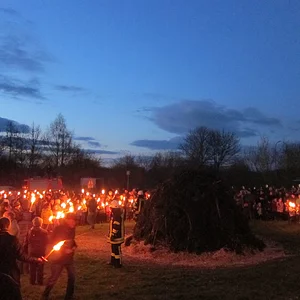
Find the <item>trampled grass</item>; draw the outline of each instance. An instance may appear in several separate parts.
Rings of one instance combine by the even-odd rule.
[[[77,241],[79,246],[76,256],[76,269],[77,273],[76,290],[76,299],[89,300],[97,299],[102,300],[114,299],[118,300],[151,299],[299,299],[300,291],[300,239],[300,224],[288,224],[284,222],[254,222],[252,225],[255,232],[262,236],[282,244],[286,252],[291,255],[255,264],[234,267],[229,264],[225,266],[216,268],[205,268],[197,266],[184,265],[177,265],[169,261],[165,253],[153,259],[147,254],[147,259],[143,259],[143,253],[132,254],[131,250],[124,250],[123,269],[114,269],[106,264],[110,257],[110,247],[106,240],[108,225],[97,225],[96,230],[92,231],[85,227],[79,227],[77,231]],[[27,274],[22,279],[22,291],[25,299],[30,300],[40,299],[43,287],[29,285]],[[52,300],[63,300],[66,284],[66,275],[64,273],[52,292]],[[49,274],[49,266],[46,266],[46,278]],[[132,228],[132,224],[127,224],[127,228]]]

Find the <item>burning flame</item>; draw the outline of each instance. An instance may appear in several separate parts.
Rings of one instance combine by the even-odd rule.
[[[65,214],[63,212],[59,211],[57,213],[56,219],[60,219],[65,217]]]
[[[84,189],[81,190],[82,194],[84,194]]]
[[[65,242],[66,241],[60,241],[60,242],[53,246],[53,250],[58,251],[59,251]]]
[[[296,206],[297,205],[293,202],[289,202],[289,206],[292,208],[295,208]]]
[[[103,188],[102,190],[102,194],[105,194],[105,190]]]
[[[72,205],[69,209],[69,212],[72,213],[74,212],[74,207]]]
[[[66,203],[62,203],[61,206],[64,210],[66,207]]]
[[[49,219],[50,223],[51,221],[52,223],[54,216],[50,216]]]
[[[31,196],[31,203],[33,204],[35,202],[36,198],[34,193],[32,193]]]

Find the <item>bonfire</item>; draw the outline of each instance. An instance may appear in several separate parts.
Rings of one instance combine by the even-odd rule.
[[[190,170],[181,172],[159,186],[156,191],[146,203],[143,211],[138,218],[133,237],[138,241],[144,241],[145,244],[155,246],[162,245],[174,252],[183,251],[193,252],[198,254],[223,249],[242,253],[246,250],[264,250],[265,244],[261,240],[254,236],[249,227],[248,221],[236,204],[233,197],[230,187],[228,187],[218,178],[214,175],[201,171]]]

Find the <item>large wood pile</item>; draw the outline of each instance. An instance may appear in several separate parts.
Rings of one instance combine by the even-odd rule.
[[[248,221],[236,205],[231,192],[230,188],[225,186],[218,178],[211,174],[202,171],[188,170],[180,173],[159,186],[151,198],[145,205],[144,209],[137,221],[134,231],[134,238],[154,246],[163,245],[167,247],[172,251],[186,251],[199,253],[210,251],[214,251],[223,248],[242,254],[245,249],[258,250],[263,250],[265,244],[253,235],[248,225]]]

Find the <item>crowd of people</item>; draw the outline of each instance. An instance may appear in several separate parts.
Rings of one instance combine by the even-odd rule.
[[[111,257],[109,264],[116,268],[121,268],[121,245],[124,241],[124,220],[136,220],[145,202],[151,196],[148,192],[140,190],[127,191],[111,190],[95,193],[82,189],[80,193],[61,191],[0,191],[0,245],[6,245],[2,249],[3,254],[0,263],[0,278],[3,282],[9,278],[15,287],[20,287],[20,274],[29,273],[30,284],[44,285],[44,262],[47,261],[46,251],[48,244],[54,247],[61,243],[60,255],[51,263],[51,275],[47,282],[42,299],[49,299],[50,292],[58,279],[63,269],[66,269],[68,276],[66,295],[65,299],[73,299],[75,276],[73,257],[77,246],[75,240],[75,226],[88,224],[93,231],[96,223],[110,222],[108,237],[108,241],[111,245]],[[7,299],[17,299],[21,299],[20,288],[16,288],[17,295],[13,298],[10,291]],[[11,259],[4,259],[9,251]],[[9,237],[14,238],[7,244]],[[17,266],[15,260],[19,261]]]
[[[293,186],[289,189],[284,187],[278,188],[272,186],[266,185],[263,187],[255,188],[257,187],[249,188],[243,187],[240,189],[234,189],[235,199],[237,204],[249,219],[274,220],[287,220],[290,222],[300,222],[300,186]]]

